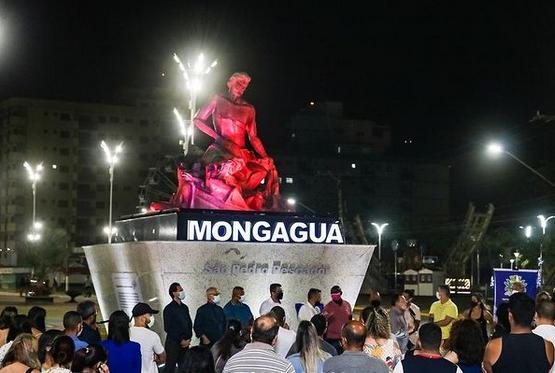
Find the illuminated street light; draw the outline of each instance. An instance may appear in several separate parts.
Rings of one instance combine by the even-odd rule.
[[[529,226],[519,226],[519,228],[524,230],[524,234],[527,239],[530,239],[532,235],[533,230],[532,226],[528,225]]]
[[[540,243],[540,254],[538,260],[538,266],[539,270],[538,277],[538,287],[544,286],[543,285],[543,247],[546,231],[547,225],[549,221],[550,220],[555,218],[555,216],[550,216],[546,218],[544,215],[538,215],[537,217],[540,223],[540,227],[542,228],[542,237]]]
[[[113,193],[113,189],[114,169],[115,165],[118,161],[118,155],[122,153],[123,149],[123,142],[120,142],[112,151],[108,146],[104,140],[103,140],[100,145],[106,155],[106,159],[109,166],[110,185],[109,202],[109,218],[108,233],[112,231],[112,234],[108,234],[108,243],[111,243],[113,234],[112,223],[112,211]]]
[[[378,259],[381,264],[381,240],[382,234],[385,228],[386,227],[390,224],[388,223],[384,223],[380,225],[377,223],[372,222],[371,224],[375,227],[378,234]]]
[[[512,158],[518,162],[550,185],[550,186],[555,187],[555,183],[550,180],[519,158],[510,152],[504,149],[504,148],[501,144],[496,142],[491,142],[493,143],[488,144],[486,148],[487,153],[493,157],[497,157],[501,155],[501,154],[505,154]]]
[[[38,164],[33,168],[26,160],[23,165],[26,170],[32,185],[33,202],[32,219],[31,233],[28,234],[28,241],[37,241],[41,239],[41,235],[38,231],[42,228],[42,223],[36,221],[36,198],[37,182],[41,179],[43,168],[42,162]]]
[[[186,67],[182,62],[179,56],[174,52],[173,58],[180,70],[183,78],[185,81],[187,90],[189,93],[189,100],[190,120],[188,125],[189,129],[186,129],[185,122],[174,107],[174,112],[181,128],[181,133],[184,137],[182,145],[186,156],[188,152],[189,140],[191,145],[194,145],[194,125],[193,120],[196,113],[196,104],[198,92],[201,90],[204,76],[210,73],[213,68],[219,63],[215,60],[207,66],[204,54],[200,52],[194,64],[187,62]]]
[[[286,203],[291,206],[294,206],[298,204],[300,206],[301,206],[313,214],[317,213],[313,209],[299,201],[298,201],[294,198],[290,198],[292,197],[288,198],[287,197]]]

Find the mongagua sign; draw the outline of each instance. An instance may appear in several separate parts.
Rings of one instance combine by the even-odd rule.
[[[295,222],[287,224],[281,221],[277,221],[271,222],[263,220],[255,222],[247,221],[211,221],[187,220],[187,241],[218,241],[249,242],[294,243],[328,243],[343,244],[344,240],[338,223],[315,223]]]

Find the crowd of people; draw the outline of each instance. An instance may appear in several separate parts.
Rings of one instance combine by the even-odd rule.
[[[494,317],[481,294],[472,294],[469,307],[460,314],[456,304],[451,300],[449,286],[442,285],[437,288],[437,301],[431,305],[427,319],[423,318],[419,307],[414,302],[414,291],[408,289],[392,296],[390,305],[384,305],[378,291],[370,291],[370,303],[355,321],[351,304],[344,298],[340,286],[330,288],[329,302],[322,304],[322,290],[313,288],[308,291],[306,303],[297,306],[297,315],[287,315],[283,303],[283,290],[281,284],[270,284],[270,297],[261,304],[256,319],[245,301],[245,290],[239,286],[233,289],[230,301],[222,307],[220,292],[215,286],[206,289],[206,301],[191,318],[183,287],[178,282],[169,286],[170,301],[163,310],[165,341],[152,329],[157,311],[144,302],[136,304],[130,315],[119,309],[109,316],[107,337],[102,341],[97,322],[97,305],[89,300],[78,304],[76,311],[67,311],[63,317],[63,330],[46,329],[46,309],[34,306],[24,315],[12,306],[5,307],[0,315],[0,373],[38,372],[59,373],[77,372],[106,373],[155,373],[161,371],[168,373],[237,373],[241,372],[332,373],[403,373],[447,373],[550,372],[555,358],[555,304],[548,293],[543,292],[533,301],[517,283],[507,303],[500,304]],[[297,317],[297,331],[291,330],[288,321],[290,317]]]

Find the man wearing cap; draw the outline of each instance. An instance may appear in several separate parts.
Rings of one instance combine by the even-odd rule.
[[[157,364],[163,364],[166,360],[166,355],[159,336],[155,332],[149,329],[154,325],[154,315],[160,312],[157,310],[153,310],[147,303],[139,303],[132,309],[132,314],[134,325],[130,329],[130,340],[137,343],[141,346],[142,366],[141,373],[158,373]]]
[[[194,323],[194,330],[197,336],[200,340],[200,344],[208,347],[209,348],[222,337],[225,331],[226,318],[223,309],[219,306],[220,300],[220,293],[218,289],[214,287],[209,287],[206,291],[207,303],[200,307],[197,311]]]
[[[164,309],[163,313],[164,323],[164,329],[167,334],[165,344],[165,348],[167,356],[164,373],[175,373],[176,364],[181,367],[186,352],[189,347],[192,336],[192,323],[189,312],[189,308],[183,302],[186,298],[184,290],[179,283],[171,283],[169,290],[169,294],[172,300]]]

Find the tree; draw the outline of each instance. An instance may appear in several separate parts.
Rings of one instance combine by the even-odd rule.
[[[54,229],[45,229],[40,240],[32,242],[28,241],[25,246],[22,254],[20,257],[20,264],[26,266],[31,267],[35,276],[40,279],[45,279],[46,274],[60,270],[64,270],[68,259],[72,253],[72,249],[69,243],[69,237],[66,231],[62,229],[56,228]]]

